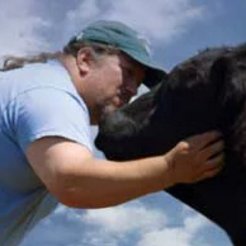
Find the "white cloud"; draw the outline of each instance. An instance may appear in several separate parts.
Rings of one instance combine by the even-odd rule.
[[[208,245],[203,238],[199,237],[198,231],[202,229],[209,225],[209,221],[200,215],[194,213],[194,212],[190,213],[184,219],[181,223],[182,226],[168,227],[164,227],[160,230],[154,230],[147,233],[143,234],[141,239],[137,245],[140,246],[161,246],[165,243],[165,246],[198,246],[196,245],[204,246],[208,246]]]
[[[36,8],[34,0],[27,0],[23,1],[17,0],[9,0],[7,1],[1,1],[0,4],[0,10],[1,8],[0,17],[1,43],[0,48],[0,56],[8,54],[22,54],[30,51],[33,52],[43,49],[47,47],[47,45],[42,37],[38,33],[38,29],[46,26],[50,25],[36,14]]]
[[[196,4],[191,0],[157,0],[153,1],[145,0],[123,0],[119,1],[107,0],[102,1],[98,0],[88,0],[80,1],[75,5],[70,6],[63,3],[61,10],[65,18],[59,17],[54,12],[54,16],[49,15],[45,16],[45,9],[50,8],[47,4],[48,1],[40,2],[33,0],[10,0],[0,2],[0,21],[1,37],[0,56],[7,54],[14,54],[33,53],[50,49],[50,47],[57,47],[63,46],[66,41],[90,22],[100,19],[111,19],[118,20],[130,25],[141,33],[148,39],[155,41],[161,41],[163,45],[189,29],[189,27],[194,21],[201,20],[205,13],[203,6]],[[49,28],[50,34],[42,32],[41,31]],[[53,43],[48,42],[50,36]],[[57,3],[54,8],[59,8]]]
[[[152,228],[157,228],[162,227],[167,223],[167,219],[164,213],[160,211],[156,210],[148,210],[142,203],[138,202],[133,202],[128,205],[123,205],[112,208],[108,208],[96,210],[88,210],[84,216],[83,221],[88,224],[98,226],[104,231],[106,230],[108,234],[127,233],[131,231],[136,230],[140,233],[144,233]]]
[[[164,213],[158,210],[148,209],[140,202],[135,202],[137,201],[115,207],[96,210],[88,210],[82,218],[83,222],[88,229],[84,237],[84,241],[85,245],[115,245],[119,245],[122,243],[126,243],[128,246],[127,240],[129,240],[129,236],[134,234],[136,238],[137,237],[141,237],[145,233],[154,228],[158,229],[164,226],[167,221],[166,216]],[[130,246],[133,242],[131,241]]]
[[[163,241],[168,246],[205,246],[205,244],[192,244],[191,241],[197,236],[198,231],[208,225],[207,220],[191,211],[183,213],[183,218],[178,225],[170,227],[170,222],[167,216],[163,210],[154,208],[148,207],[141,201],[135,201],[122,205],[110,208],[90,210],[82,210],[70,209],[64,206],[58,206],[54,213],[37,226],[23,242],[22,246],[41,245],[79,246],[82,245],[92,246],[105,245],[110,246],[127,245],[150,246],[156,246],[163,245]],[[182,214],[182,208],[180,205],[180,213]],[[130,239],[133,234],[135,239]],[[38,235],[45,235],[45,237],[41,237]]]
[[[205,7],[201,5],[196,4],[191,0],[157,0],[153,1],[145,0],[123,0],[119,1],[105,0],[104,5],[100,5],[100,0],[84,0],[79,7],[67,14],[67,21],[70,23],[83,23],[87,24],[87,23],[97,19],[110,19],[122,21],[132,26],[149,38],[158,41],[162,41],[163,43],[168,42],[174,37],[186,31],[194,21],[201,20],[205,13]]]
[[[72,22],[76,21],[82,18],[84,20],[87,22],[89,22],[94,18],[101,15],[102,12],[99,7],[97,3],[97,0],[89,0],[91,1],[85,0],[87,1],[82,1],[80,5],[74,10],[68,11],[67,16],[68,20]]]
[[[178,226],[169,226],[168,216],[161,210],[146,207],[143,203],[136,201],[130,203],[112,208],[101,209],[97,210],[89,210],[83,215],[82,220],[86,227],[90,228],[85,235],[83,241],[87,245],[119,245],[123,242],[126,241],[129,236],[134,233],[136,238],[134,245],[143,246],[162,246],[164,241],[166,246],[205,246],[206,244],[202,242],[202,238],[199,238],[199,243],[193,243],[194,239],[199,237],[198,231],[209,225],[208,220],[190,210],[183,214],[183,220],[181,220]],[[182,214],[182,206],[180,210]]]

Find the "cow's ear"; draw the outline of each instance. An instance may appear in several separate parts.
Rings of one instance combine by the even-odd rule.
[[[235,86],[232,82],[232,77],[233,65],[231,59],[227,57],[222,57],[215,60],[215,61],[211,67],[210,72],[210,81],[213,85],[213,87],[215,91],[215,95],[219,103],[222,104],[230,98],[232,93],[235,91]]]
[[[229,83],[232,73],[232,66],[230,58],[222,57],[218,59],[212,64],[212,66],[210,70],[210,81],[215,84],[221,89],[225,86],[228,81]]]
[[[242,79],[240,79],[239,73],[237,70],[237,62],[229,57],[222,57],[215,61],[211,68],[210,81],[216,84],[211,87],[215,88],[215,96],[216,104],[218,107],[223,118],[224,123],[232,122],[233,119],[238,115],[245,103],[245,99],[246,93],[244,84]]]

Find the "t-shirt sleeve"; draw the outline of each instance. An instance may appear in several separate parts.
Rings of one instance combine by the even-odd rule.
[[[89,121],[88,111],[86,105],[80,100],[70,93],[57,88],[36,88],[25,92],[15,98],[11,106],[12,114],[11,112],[17,142],[25,152],[29,144],[38,139],[49,136],[56,136],[63,137],[69,140],[74,141],[85,146],[91,151],[93,150]]]

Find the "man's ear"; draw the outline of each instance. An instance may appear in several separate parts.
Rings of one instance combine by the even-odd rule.
[[[85,74],[86,73],[90,70],[93,60],[93,52],[91,48],[89,47],[83,47],[85,48],[81,48],[78,52],[76,58],[77,65],[79,70],[81,74]]]

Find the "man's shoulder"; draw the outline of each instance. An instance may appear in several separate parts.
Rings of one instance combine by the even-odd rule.
[[[29,74],[31,78],[32,77],[35,77],[35,79],[43,81],[52,81],[54,84],[54,81],[58,80],[63,81],[71,81],[71,80],[68,73],[61,63],[56,60],[51,60],[44,63],[38,63],[30,64],[26,65],[23,69],[23,73]]]
[[[40,88],[50,87],[51,88],[63,90],[73,94],[77,93],[68,73],[61,63],[55,60],[51,60],[44,63],[38,63],[28,64],[24,65],[24,67],[12,70],[13,71],[6,72],[6,75],[5,79],[11,82],[13,87],[11,88],[16,88],[19,93],[35,88],[35,89]]]

